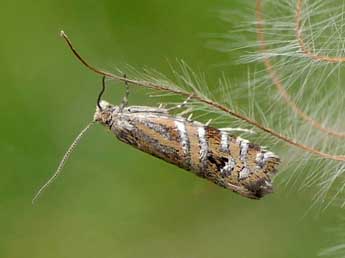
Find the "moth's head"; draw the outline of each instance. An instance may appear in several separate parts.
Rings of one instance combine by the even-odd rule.
[[[94,115],[94,121],[101,123],[101,124],[109,126],[111,123],[114,114],[118,113],[119,109],[119,107],[111,104],[106,101],[103,100],[98,103],[100,104],[96,106],[96,111]]]

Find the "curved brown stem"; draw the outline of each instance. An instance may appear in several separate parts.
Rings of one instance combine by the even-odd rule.
[[[156,84],[151,82],[138,80],[112,74],[108,72],[100,70],[92,66],[82,58],[73,46],[71,42],[65,33],[61,31],[61,35],[67,43],[74,54],[79,61],[91,70],[98,74],[114,79],[138,86],[163,91],[170,92],[182,96],[188,97],[210,106],[224,112],[241,120],[259,129],[284,142],[305,151],[321,157],[327,159],[335,160],[340,161],[345,161],[345,155],[334,155],[327,153],[321,151],[309,146],[300,143],[293,139],[288,138],[288,137],[277,132],[272,129],[261,124],[254,120],[253,120],[246,116],[234,111],[227,107],[204,97],[185,91],[177,89],[173,89],[163,85]]]
[[[306,45],[304,41],[303,35],[302,24],[302,22],[303,0],[297,0],[296,8],[295,23],[295,32],[301,52],[307,57],[316,61],[319,61],[333,63],[338,63],[345,62],[345,57],[321,55],[316,54],[309,49]]]
[[[279,76],[274,69],[270,59],[266,54],[264,57],[264,64],[266,69],[279,93],[287,104],[294,112],[313,127],[329,135],[339,138],[345,138],[345,133],[336,131],[332,129],[325,127],[319,122],[314,119],[304,112],[293,100],[285,88]],[[312,59],[320,61],[325,61],[330,58],[334,62],[335,58],[323,56],[318,56],[312,53],[306,48],[302,37],[301,24],[302,0],[298,0],[297,4],[296,17],[296,35],[298,39],[302,52]],[[257,24],[256,28],[257,32],[257,37],[259,44],[260,49],[264,54],[267,50],[264,31],[264,20],[262,12],[261,0],[256,0],[256,14]]]

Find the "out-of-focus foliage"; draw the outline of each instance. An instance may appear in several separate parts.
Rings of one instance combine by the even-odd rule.
[[[0,11],[0,25],[2,36],[0,41],[1,95],[0,159],[2,164],[0,175],[0,258],[33,257],[83,257],[158,257],[199,257],[313,257],[320,248],[328,245],[324,229],[330,225],[338,211],[330,207],[325,215],[307,211],[311,204],[312,194],[307,191],[290,191],[288,186],[277,184],[275,193],[259,201],[248,200],[211,184],[169,164],[151,157],[117,141],[101,127],[92,128],[68,163],[61,177],[49,189],[34,207],[30,202],[38,187],[51,175],[64,151],[82,127],[92,119],[101,79],[78,64],[57,34],[63,28],[74,41],[81,53],[94,63],[109,70],[129,64],[137,68],[150,67],[165,73],[171,73],[168,61],[173,63],[176,58],[182,58],[194,69],[207,74],[209,84],[224,74],[234,83],[246,80],[247,65],[218,65],[230,62],[228,56],[205,47],[209,33],[222,33],[232,28],[218,19],[218,11],[228,9],[242,14],[255,11],[246,9],[252,2],[244,6],[241,1],[179,1],[154,0],[136,1],[41,1],[31,2],[2,0]],[[158,105],[159,99],[150,99],[145,92],[131,87],[130,104]],[[124,91],[118,83],[112,83],[105,99],[118,104]],[[232,102],[246,107],[247,96],[233,96]],[[283,157],[285,148],[269,147]],[[231,59],[235,61],[237,53]]]

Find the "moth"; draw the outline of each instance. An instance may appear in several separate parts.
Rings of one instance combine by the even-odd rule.
[[[205,125],[199,122],[190,120],[180,116],[171,115],[168,109],[140,106],[130,106],[126,107],[116,106],[102,100],[94,116],[94,120],[109,129],[119,140],[147,153],[164,160],[210,181],[220,186],[238,193],[243,196],[254,199],[258,199],[272,192],[272,176],[276,173],[279,157],[271,152],[242,138],[230,134],[228,130],[222,130]]]
[[[53,176],[42,186],[34,197],[33,202],[39,197],[41,193],[57,176],[61,171],[67,159],[84,134],[95,122],[104,126],[121,141],[151,155],[191,172],[216,184],[251,199],[259,199],[272,191],[272,178],[276,172],[280,161],[278,156],[262,147],[240,137],[231,134],[229,130],[220,129],[180,116],[172,114],[169,109],[157,107],[135,106],[128,106],[128,86],[126,82],[126,93],[120,106],[113,105],[101,99],[105,89],[105,79],[108,73],[98,71],[83,60],[73,47],[65,34],[62,34],[72,50],[81,62],[91,69],[104,75],[102,81],[102,89],[98,97],[96,110],[93,120],[76,138],[65,154]],[[186,104],[187,100],[181,106]]]

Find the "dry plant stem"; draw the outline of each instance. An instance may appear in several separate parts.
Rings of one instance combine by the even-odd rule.
[[[259,123],[258,122],[247,117],[230,109],[225,106],[204,97],[187,92],[182,90],[172,89],[163,85],[161,85],[146,81],[131,79],[113,74],[105,71],[100,70],[92,66],[83,59],[76,50],[67,36],[64,32],[61,32],[61,36],[63,37],[78,60],[91,70],[98,74],[117,80],[121,81],[126,82],[133,85],[142,87],[149,88],[156,90],[169,92],[195,100],[205,104],[222,111],[243,121],[257,128],[286,143],[308,152],[326,159],[341,161],[345,161],[345,155],[334,155],[320,151],[309,146],[302,144],[279,133],[270,128],[264,126]]]
[[[264,63],[265,67],[279,93],[290,108],[299,116],[313,127],[323,132],[338,138],[345,138],[345,133],[335,131],[329,128],[325,127],[320,123],[300,109],[298,105],[294,102],[285,88],[279,76],[274,69],[269,57],[266,54],[264,57]],[[302,37],[301,20],[302,5],[303,1],[302,0],[298,0],[296,10],[296,20],[295,18],[296,25],[296,36],[298,40],[302,53],[308,57],[314,60],[321,61],[334,62],[340,62],[341,58],[324,56],[319,56],[313,53],[306,47]],[[256,10],[257,28],[256,26],[257,33],[257,37],[261,51],[265,53],[267,50],[264,31],[264,19],[262,13],[262,0],[256,0]]]

